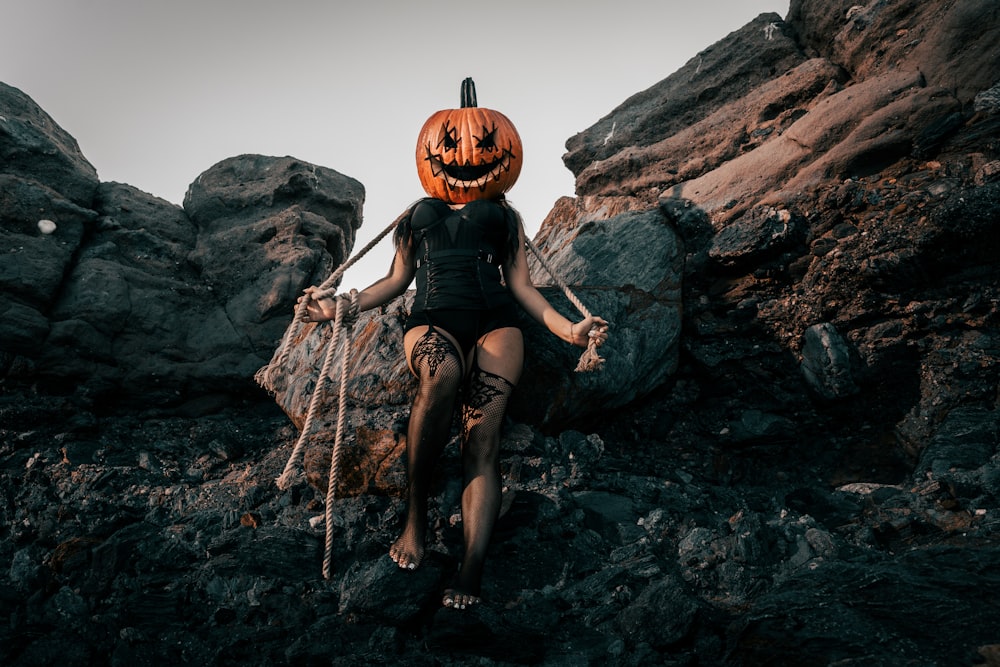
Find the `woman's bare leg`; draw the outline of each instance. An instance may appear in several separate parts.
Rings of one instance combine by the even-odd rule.
[[[453,584],[444,594],[443,605],[462,609],[479,602],[482,576],[488,549],[501,504],[502,491],[499,458],[500,433],[508,400],[521,373],[523,360],[523,341],[520,329],[504,328],[489,333],[479,341],[475,366],[472,370],[462,412],[463,429],[462,456],[464,483],[462,498],[462,510],[465,551],[459,572]]]
[[[427,521],[427,498],[434,467],[450,436],[450,428],[457,395],[464,373],[464,367],[457,346],[446,333],[424,326],[408,331],[404,339],[404,346],[411,370],[419,380],[418,389],[412,406],[407,433],[407,475],[408,479],[406,524],[402,534],[390,547],[390,557],[403,569],[414,569],[419,566],[424,555]]]

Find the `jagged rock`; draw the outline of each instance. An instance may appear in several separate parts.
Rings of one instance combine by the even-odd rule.
[[[994,114],[1000,111],[1000,84],[996,84],[987,90],[982,91],[977,94],[974,99],[974,111],[983,113]]]
[[[5,249],[0,269],[0,339],[3,351],[0,355],[0,368],[30,375],[34,373],[33,360],[49,329],[47,315],[62,288],[62,282],[87,229],[98,216],[92,209],[93,196],[98,184],[96,170],[83,156],[76,141],[20,90],[0,83],[0,207],[3,222],[0,226],[0,244]],[[55,229],[46,235],[38,226],[43,219],[51,222]]]
[[[258,353],[271,350],[287,324],[292,305],[304,286],[321,283],[349,255],[360,223],[364,192],[360,183],[337,172],[288,157],[272,158],[256,155],[244,155],[219,162],[197,178],[185,196],[185,211],[198,228],[197,244],[188,258],[225,307],[234,325]]]
[[[536,285],[555,284],[558,279],[566,283],[589,311],[610,321],[613,341],[599,351],[607,361],[598,373],[568,373],[575,365],[571,360],[580,352],[561,344],[538,324],[525,320],[527,357],[525,373],[511,405],[512,415],[530,422],[554,426],[616,408],[645,395],[667,380],[676,368],[680,330],[680,294],[684,249],[681,240],[659,210],[625,212],[606,218],[580,208],[547,218],[535,240],[548,268],[529,260]],[[567,317],[578,318],[580,313],[552,287],[541,290]]]
[[[729,268],[755,266],[787,249],[803,237],[803,220],[789,211],[767,207],[754,209],[732,224],[725,227],[714,237],[708,250],[708,256],[721,265]]]
[[[619,153],[650,145],[691,126],[731,101],[743,97],[758,85],[773,78],[776,72],[787,72],[804,59],[781,18],[778,14],[762,14],[747,25],[693,57],[680,70],[649,89],[631,97],[593,126],[567,140],[564,161],[577,178],[590,165]],[[579,190],[577,194],[591,194],[586,190]],[[639,163],[630,170],[635,174]]]
[[[868,663],[889,665],[904,659],[934,656],[935,662],[968,664],[975,647],[991,642],[989,628],[996,624],[999,615],[992,609],[984,592],[997,586],[996,574],[982,568],[977,560],[961,565],[952,560],[955,552],[947,546],[913,550],[890,561],[875,555],[853,561],[820,563],[813,569],[801,569],[794,576],[780,580],[775,590],[759,597],[755,609],[731,629],[732,653],[749,665],[835,661],[865,655]],[[812,628],[808,641],[788,629],[794,626]],[[885,649],[871,653],[873,635]],[[993,560],[986,552],[995,552],[995,545],[983,548],[986,560]],[[918,618],[923,619],[918,626],[911,622]],[[936,632],[926,632],[927,627],[936,627]]]
[[[853,380],[851,354],[847,344],[833,325],[822,323],[810,327],[806,330],[802,347],[802,371],[811,388],[826,399],[834,399],[851,395],[859,391]]]
[[[987,53],[995,9],[980,1],[949,8],[933,3],[914,11],[878,4],[847,16],[851,4],[816,9],[810,2],[792,2],[787,24],[766,14],[711,47],[661,83],[636,96],[568,142],[564,161],[577,177],[578,194],[626,194],[649,200],[649,189],[659,189],[663,196],[684,197],[723,217],[730,217],[773,189],[772,201],[789,203],[798,192],[833,174],[869,173],[914,150],[926,152],[929,128],[946,122],[954,129],[962,122],[961,104],[993,83],[978,64]],[[959,60],[938,57],[958,35],[967,35],[972,45]],[[804,33],[803,52],[785,33]],[[874,56],[864,46],[873,40],[886,45]],[[770,75],[776,61],[788,75],[777,79]],[[824,57],[805,59],[815,49]],[[743,51],[745,56],[729,61],[731,54]],[[910,96],[908,88],[927,89]],[[738,86],[726,79],[741,76]],[[810,161],[814,168],[797,173]]]
[[[350,253],[360,221],[364,192],[359,182],[331,170],[290,158],[274,158],[246,155],[222,161],[205,172],[191,185],[185,198],[185,211],[199,228],[198,241],[188,258],[224,309],[225,318],[250,348],[241,361],[239,375],[244,378],[265,363],[288,323],[292,307],[304,287],[322,282]]]
[[[1000,37],[996,6],[988,0],[965,0],[961,2],[941,2],[923,3],[919,7],[905,6],[895,2],[863,4],[858,11],[837,13],[823,7],[823,13],[831,19],[826,36],[833,38],[820,48],[828,53],[831,60],[846,68],[855,79],[868,79],[880,72],[906,68],[920,71],[930,86],[948,88],[962,102],[970,101],[978,92],[996,83],[995,74],[981,64],[996,54],[993,46]],[[807,0],[792,0],[787,21],[798,27],[795,10],[815,4]],[[814,7],[804,11],[814,17],[819,14]],[[872,49],[871,44],[878,44],[880,48]],[[959,44],[964,44],[965,48],[954,48]]]
[[[972,503],[972,509],[976,509],[976,499],[984,493],[995,495],[996,491],[995,481],[998,467],[997,456],[1000,451],[1000,414],[995,410],[971,407],[957,408],[949,412],[933,438],[921,454],[916,471],[925,473],[929,478],[949,485],[952,494],[965,499],[965,503]]]
[[[632,605],[623,611],[619,616],[618,623],[624,636],[634,643],[645,642],[658,649],[663,650],[679,643],[688,637],[696,623],[696,616],[701,606],[682,592],[678,582],[668,578],[657,582],[645,588]],[[670,610],[667,615],[651,614],[650,610]]]
[[[319,282],[349,251],[359,224],[363,193],[360,184],[333,171],[287,158],[244,156],[223,162],[201,176],[187,194],[192,213],[123,184],[92,184],[87,210],[62,199],[56,191],[79,186],[35,182],[13,175],[0,175],[5,217],[4,233],[17,235],[16,247],[0,272],[5,287],[5,319],[0,331],[6,354],[4,364],[16,374],[33,374],[56,392],[73,385],[92,397],[129,397],[138,403],[168,405],[210,394],[245,394],[253,389],[250,377],[268,359],[288,322],[294,301],[305,286]],[[54,168],[26,167],[23,171],[51,178],[69,178]],[[54,234],[42,234],[36,225],[39,213],[56,222]],[[8,149],[19,154],[31,151],[14,146]],[[27,142],[22,133],[6,135]]]
[[[83,155],[77,142],[31,99],[24,92],[0,82],[0,173],[17,176],[25,180],[50,188],[55,195],[83,208],[89,208],[98,182],[97,171]],[[46,211],[35,208],[35,215],[47,215]]]
[[[420,612],[434,603],[439,602],[440,584],[444,576],[441,565],[431,557],[415,572],[403,572],[386,554],[370,563],[357,563],[344,574],[341,582],[340,613],[366,614],[394,626],[405,626],[413,622]]]
[[[750,409],[742,412],[737,419],[732,420],[729,424],[724,435],[727,440],[735,444],[742,445],[757,443],[765,443],[788,442],[792,440],[795,432],[793,422],[782,416],[768,413],[755,409]]]

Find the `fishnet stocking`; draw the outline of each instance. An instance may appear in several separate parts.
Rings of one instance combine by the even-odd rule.
[[[390,555],[400,567],[411,569],[419,566],[424,554],[427,520],[427,498],[434,467],[442,451],[450,438],[450,427],[456,399],[463,375],[462,361],[457,350],[450,340],[432,328],[418,340],[411,353],[411,363],[419,382],[410,415],[407,436],[407,469],[408,481],[406,525],[402,534],[390,548]]]
[[[463,445],[462,456],[464,483],[462,506],[465,552],[460,571],[450,594],[454,596],[479,596],[483,569],[491,536],[500,511],[502,492],[499,465],[500,432],[508,400],[514,388],[513,384],[501,376],[475,368],[471,376],[462,410]]]

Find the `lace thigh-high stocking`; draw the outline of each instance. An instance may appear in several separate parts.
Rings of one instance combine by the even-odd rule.
[[[512,383],[500,376],[475,368],[469,382],[468,393],[462,409],[463,437],[462,461],[464,480],[462,499],[462,511],[465,552],[459,573],[452,588],[445,592],[445,605],[463,607],[478,602],[484,565],[493,529],[499,514],[502,492],[499,465],[500,432],[508,400],[514,388]]]
[[[402,534],[390,548],[390,555],[401,568],[413,569],[419,566],[424,554],[427,520],[427,496],[435,464],[450,437],[451,421],[463,373],[462,361],[456,348],[446,337],[432,329],[420,338],[411,352],[411,362],[419,381],[418,389],[411,410],[407,434],[407,471],[408,481],[406,525]]]

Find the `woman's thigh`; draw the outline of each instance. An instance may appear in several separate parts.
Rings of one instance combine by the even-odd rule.
[[[413,353],[414,349],[421,340],[432,328],[428,325],[421,325],[408,330],[404,335],[404,351],[406,358],[407,365],[412,373],[419,378],[420,375],[413,365]],[[438,327],[433,328],[434,333],[439,334],[445,339],[451,343],[450,353],[454,354],[458,358],[463,371],[463,376],[466,368],[468,368],[468,361],[462,358],[460,351],[460,347],[457,341],[452,335]]]
[[[523,338],[521,330],[515,327],[504,327],[489,332],[481,337],[477,343],[476,356],[476,364],[483,371],[497,375],[516,385],[522,373],[524,357]]]

